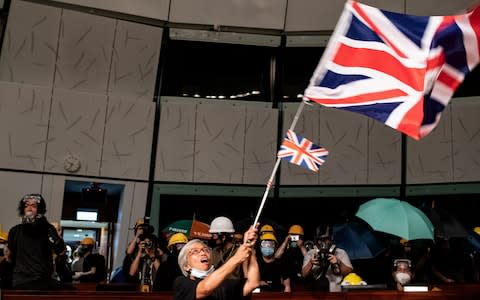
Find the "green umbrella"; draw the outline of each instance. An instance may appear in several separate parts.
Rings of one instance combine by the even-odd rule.
[[[419,209],[406,202],[391,198],[378,198],[369,201],[361,205],[357,211],[356,216],[362,219],[370,225],[375,230],[395,235],[408,240],[423,239],[428,239],[433,240],[434,236],[434,226],[426,215]]]
[[[162,232],[169,233],[167,232],[174,233],[179,233],[177,232],[183,233],[188,237],[190,233],[190,230],[192,226],[192,220],[178,220],[166,226],[162,231]]]

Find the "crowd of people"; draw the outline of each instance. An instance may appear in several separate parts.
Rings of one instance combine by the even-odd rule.
[[[346,250],[336,246],[331,224],[318,225],[311,237],[307,237],[301,224],[292,224],[286,232],[281,233],[271,224],[253,224],[243,233],[236,230],[232,221],[224,216],[214,218],[209,225],[210,239],[191,239],[183,233],[155,234],[155,228],[143,219],[137,221],[134,228],[134,236],[125,250],[122,266],[108,277],[105,258],[95,251],[96,241],[90,237],[85,237],[73,254],[63,240],[60,225],[47,221],[45,199],[39,194],[30,194],[22,197],[18,207],[21,223],[0,234],[0,276],[2,289],[49,290],[73,288],[75,282],[104,283],[108,279],[110,283],[123,283],[137,286],[140,292],[163,291],[173,291],[175,300],[208,297],[215,299],[239,299],[253,292],[282,292],[287,293],[297,290],[340,292],[345,286],[375,284],[384,284],[386,288],[403,290],[404,285],[422,283],[480,282],[478,249],[465,250],[460,239],[440,239],[436,241],[409,241],[398,238],[396,243],[391,242],[381,254],[370,259],[352,260]]]

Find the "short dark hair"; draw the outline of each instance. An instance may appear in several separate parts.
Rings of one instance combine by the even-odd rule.
[[[31,199],[37,200],[37,210],[38,214],[45,214],[46,212],[46,203],[42,195],[35,193],[31,193],[33,194],[28,194],[22,197],[20,201],[18,206],[18,210],[19,216],[24,216],[25,212],[24,212],[26,200],[27,201]]]

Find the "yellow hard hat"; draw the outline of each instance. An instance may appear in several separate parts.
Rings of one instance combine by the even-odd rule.
[[[341,284],[344,285],[366,285],[366,283],[360,276],[355,273],[352,272],[345,276]]]
[[[272,240],[276,242],[277,242],[277,240],[274,234],[269,232],[265,232],[267,233],[263,233],[260,237],[260,240]]]
[[[0,231],[0,241],[8,242],[6,241],[8,241],[8,232],[4,231]]]
[[[275,232],[274,228],[270,225],[268,224],[266,224],[262,226],[260,230],[260,233],[264,233],[268,232],[273,233]]]
[[[476,234],[480,235],[480,227],[476,226],[478,227],[476,227],[473,229],[475,233],[478,233]]]
[[[289,234],[300,235],[304,235],[304,231],[302,227],[299,225],[292,225],[289,230],[288,233]]]
[[[95,244],[95,240],[93,238],[89,237],[86,237],[81,241],[81,245],[93,245]]]
[[[403,239],[400,239],[399,243],[402,245],[407,246],[405,245],[409,245],[409,240],[405,239],[401,238]]]
[[[140,226],[144,224],[145,224],[145,222],[143,218],[138,219],[135,223],[134,228],[135,229],[136,229]]]
[[[170,238],[168,242],[167,248],[170,249],[171,249],[172,246],[176,244],[184,244],[188,243],[188,239],[186,235],[183,233],[174,233]]]

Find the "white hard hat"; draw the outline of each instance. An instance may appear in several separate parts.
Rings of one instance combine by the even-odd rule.
[[[210,233],[234,233],[235,231],[232,221],[229,218],[221,216],[216,218],[211,222],[209,230]]]

